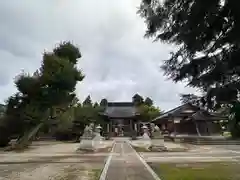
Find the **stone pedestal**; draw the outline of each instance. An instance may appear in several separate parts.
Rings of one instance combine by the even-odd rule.
[[[79,150],[88,151],[94,151],[94,141],[91,139],[82,139],[80,142]]]
[[[84,132],[81,138],[80,139],[80,143],[79,150],[84,151],[94,151],[94,147],[93,134],[93,124],[89,124],[91,125],[85,127]]]

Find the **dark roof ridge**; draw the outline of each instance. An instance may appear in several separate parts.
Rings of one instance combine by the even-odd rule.
[[[132,102],[121,102],[117,101],[119,102],[108,102],[107,106],[111,107],[114,106],[134,106],[134,103]]]
[[[193,107],[200,109],[199,110],[201,109],[197,106],[192,104],[192,103],[189,102],[181,105],[180,105],[177,107],[166,112],[161,115],[163,115],[176,110],[184,106],[189,105]]]
[[[153,121],[154,121],[168,114],[170,114],[170,113],[175,111],[187,105],[192,106],[190,107],[198,108],[196,109],[201,110],[200,107],[197,106],[192,104],[193,103],[188,102],[186,103],[185,103],[181,105],[179,105],[179,106],[164,113],[152,120]]]

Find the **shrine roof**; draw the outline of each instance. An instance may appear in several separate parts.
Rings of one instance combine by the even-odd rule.
[[[206,110],[200,108],[200,107],[193,105],[190,103],[186,103],[171,110],[166,112],[160,116],[154,119],[153,122],[164,120],[170,119],[168,118],[171,117],[187,117],[192,118],[196,120],[223,120],[227,118],[225,117],[224,117],[220,114],[215,113],[211,113]]]
[[[184,113],[184,115],[188,114],[192,114],[198,111],[199,110],[201,109],[189,103],[185,103],[187,104],[184,104],[168,111],[164,113],[155,119],[168,118],[170,116],[182,116]],[[153,122],[155,120],[154,118]]]
[[[192,118],[199,121],[203,120],[218,121],[223,120],[227,120],[227,117],[225,117],[218,113],[212,113],[205,111],[200,110],[200,111],[197,112],[192,115]]]
[[[137,109],[132,102],[108,102],[105,111],[101,114],[107,116],[111,118],[127,118],[134,117],[139,114],[138,113]]]

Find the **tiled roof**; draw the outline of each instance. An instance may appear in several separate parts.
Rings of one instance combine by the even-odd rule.
[[[169,117],[170,116],[180,117],[187,116],[190,118],[192,117],[193,118],[196,120],[223,120],[227,118],[220,115],[222,114],[212,113],[211,113],[206,110],[200,108],[189,103],[185,103],[187,104],[182,105],[171,110],[154,119],[153,122],[158,121],[160,121]]]
[[[137,112],[137,108],[135,107],[133,103],[129,102],[109,102],[108,105],[105,110],[103,114],[104,115],[115,118],[121,118],[132,117],[136,116]]]
[[[176,116],[180,116],[184,114],[192,114],[196,112],[196,111],[200,109],[198,107],[193,105],[189,103],[185,103],[187,104],[184,104],[173,109],[164,113],[158,117],[153,120],[154,121],[168,117],[169,115]],[[193,111],[190,111],[191,110]]]
[[[195,113],[192,115],[192,119],[193,117],[194,119],[199,121],[200,119],[200,121],[203,120],[211,120],[215,121],[216,119],[216,121],[221,120],[225,120],[228,118],[226,117],[225,117],[219,114],[215,113],[209,113],[206,111],[199,111]]]

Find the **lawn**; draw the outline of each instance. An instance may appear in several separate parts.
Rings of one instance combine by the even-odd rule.
[[[152,152],[148,149],[143,147],[133,146],[132,147],[138,152]]]
[[[94,169],[92,170],[93,176],[93,180],[99,180],[102,170],[100,169]]]
[[[153,163],[149,165],[152,167],[162,180],[239,180],[240,178],[240,174],[239,167],[240,169],[240,164],[235,162],[202,162],[198,163],[164,163],[158,164],[160,163]]]
[[[138,152],[186,152],[187,150],[187,148],[183,149],[185,148],[178,148],[168,149],[164,148],[158,149],[159,148],[155,149],[150,147],[149,149],[143,147],[133,146],[132,147]]]

